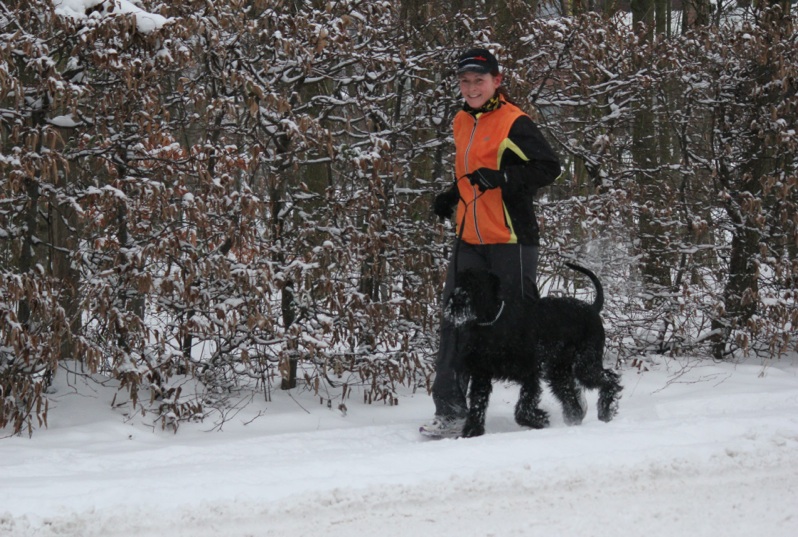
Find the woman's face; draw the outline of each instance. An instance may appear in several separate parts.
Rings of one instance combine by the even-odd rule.
[[[476,72],[466,72],[459,75],[459,80],[460,90],[466,102],[471,108],[478,109],[484,105],[495,93],[496,89],[500,86],[502,78],[501,74],[497,75],[474,73]]]

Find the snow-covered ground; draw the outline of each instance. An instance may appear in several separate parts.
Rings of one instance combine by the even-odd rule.
[[[126,422],[109,406],[111,392],[72,389],[77,380],[61,374],[51,404],[49,427],[29,437],[0,438],[0,536],[284,536],[613,536],[798,536],[798,358],[762,363],[729,364],[657,358],[623,373],[625,388],[618,418],[608,425],[595,417],[595,394],[590,394],[591,411],[582,427],[566,427],[553,400],[547,396],[543,405],[553,413],[552,427],[543,431],[521,430],[511,419],[517,389],[498,383],[488,415],[486,437],[425,442],[417,433],[417,426],[432,415],[432,401],[426,393],[404,394],[397,406],[365,405],[352,398],[346,416],[304,391],[274,392],[272,403],[254,402],[227,417],[221,432],[210,422],[182,425],[177,435],[144,426],[141,419]]]

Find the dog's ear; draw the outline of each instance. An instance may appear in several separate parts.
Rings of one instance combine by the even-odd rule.
[[[479,271],[472,268],[470,268],[463,271],[458,272],[455,277],[455,281],[456,287],[460,287],[466,289],[470,289],[474,287],[475,283],[479,281]]]
[[[500,277],[496,273],[492,271],[488,271],[488,283],[490,286],[492,296],[500,296],[501,288],[501,282]]]

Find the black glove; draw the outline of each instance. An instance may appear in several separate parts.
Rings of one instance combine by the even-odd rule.
[[[507,181],[506,177],[504,172],[483,167],[478,169],[467,176],[471,184],[478,187],[482,191],[493,189],[504,185]]]
[[[443,220],[451,218],[455,207],[459,200],[459,191],[455,186],[436,195],[433,205],[433,210],[435,214]]]

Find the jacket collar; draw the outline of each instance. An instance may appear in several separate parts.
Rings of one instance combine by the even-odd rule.
[[[502,106],[503,102],[498,91],[483,105],[483,106],[477,109],[473,108],[466,103],[465,102],[463,106],[463,110],[472,115],[475,116],[498,109]]]

